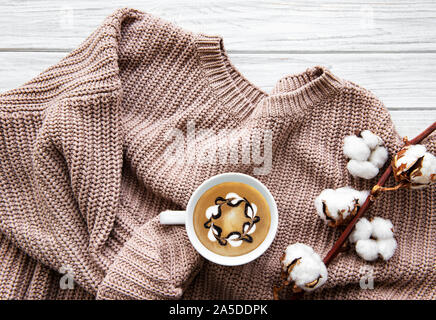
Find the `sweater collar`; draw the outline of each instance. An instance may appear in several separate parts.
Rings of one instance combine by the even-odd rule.
[[[342,80],[335,76],[326,68],[319,66],[313,67],[300,74],[285,76],[278,81],[269,95],[244,77],[231,62],[224,47],[223,38],[219,36],[212,36],[201,34],[195,34],[195,41],[199,59],[205,75],[220,101],[236,116],[243,117],[249,114],[260,116],[280,116],[304,113],[314,105],[339,91],[343,84]]]

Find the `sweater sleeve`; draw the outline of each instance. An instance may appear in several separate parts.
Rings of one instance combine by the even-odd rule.
[[[74,275],[74,280],[94,295],[112,259],[104,255],[105,246],[112,230],[119,205],[121,172],[123,159],[120,104],[121,100],[121,83],[117,56],[122,23],[126,19],[140,19],[143,15],[133,10],[124,9],[117,11],[111,16],[75,50],[59,62],[19,88],[0,95],[0,232],[23,252],[54,270],[71,270]]]
[[[111,94],[99,94],[82,98],[74,98],[53,102],[44,113],[35,110],[31,112],[14,108],[0,118],[0,231],[20,249],[35,259],[56,271],[69,270],[74,274],[74,280],[91,293],[96,293],[96,288],[103,277],[107,259],[100,254],[112,229],[119,204],[119,195],[122,160],[122,150],[117,111],[118,92]]]
[[[184,227],[176,226],[164,226],[160,225],[158,217],[155,217],[136,230],[133,235],[125,244],[119,252],[99,288],[97,294],[97,299],[177,299],[181,297],[185,289],[200,269],[203,260],[190,243]]]
[[[99,298],[127,298],[158,299],[179,298],[192,278],[202,266],[202,260],[189,241],[184,228],[173,226],[161,226],[157,216],[148,220],[130,235],[122,235],[127,240],[121,248],[111,246],[117,239],[117,234],[113,231],[116,217],[120,210],[120,198],[121,168],[123,162],[119,115],[116,109],[119,99],[116,93],[78,99],[68,99],[54,104],[44,117],[38,112],[20,112],[16,110],[15,114],[0,119],[0,231],[24,252],[56,271],[69,270],[74,274],[74,280],[92,294],[98,293]]]
[[[120,208],[121,180],[123,164],[122,85],[119,63],[123,64],[122,51],[124,42],[129,40],[135,42],[135,38],[124,37],[130,34],[129,27],[134,22],[143,33],[143,39],[147,40],[147,33],[159,27],[151,17],[130,9],[120,9],[108,18],[82,45],[59,62],[20,88],[0,95],[0,233],[23,252],[54,270],[71,270],[75,281],[92,294],[98,294],[99,298],[179,298],[192,277],[201,266],[201,259],[192,247],[183,228],[160,226],[156,217],[148,220],[131,234],[132,226],[128,226],[129,231],[120,237],[113,231]]]

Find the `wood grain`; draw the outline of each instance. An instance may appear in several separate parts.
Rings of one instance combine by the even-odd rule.
[[[341,78],[352,81],[374,92],[385,104],[391,110],[400,110],[423,109],[434,110],[436,119],[436,63],[436,54],[421,54],[418,61],[415,54],[397,54],[391,55],[377,54],[245,54],[229,53],[230,58],[237,68],[252,82],[266,91],[271,90],[278,80],[283,76],[300,72],[311,66],[324,65]],[[37,52],[33,53],[13,52],[0,52],[0,92],[19,86],[62,58],[67,53],[51,52]]]
[[[433,0],[419,1],[400,0],[394,1],[364,1],[354,0],[332,1],[319,0],[315,1],[301,0],[290,1],[284,0],[265,1],[251,0],[232,1],[228,0],[152,0],[148,1],[132,0],[117,1],[113,0],[90,1],[86,0],[69,1],[63,0],[36,0],[28,1],[4,0],[0,3],[0,19],[1,23],[0,48],[20,48],[26,50],[45,49],[68,50],[75,47],[100,24],[105,17],[121,6],[134,8],[154,14],[190,30],[212,34],[219,34],[226,37],[229,50],[304,52],[380,51],[387,52],[414,52],[418,50],[436,51],[436,4]]]
[[[436,119],[436,23],[436,1],[369,1],[347,0],[340,1],[306,0],[287,1],[283,0],[266,1],[250,0],[233,1],[227,0],[152,0],[148,1],[132,0],[100,0],[96,1],[36,0],[30,1],[2,0],[0,6],[0,92],[19,86],[62,58],[67,52],[76,47],[102,22],[105,17],[121,6],[134,8],[151,13],[191,31],[224,36],[226,48],[233,63],[251,81],[267,91],[284,75],[300,72],[313,65],[324,65],[341,77],[357,83],[371,90],[385,103],[400,134],[414,136]]]
[[[388,58],[383,58],[383,55],[371,55],[367,54],[353,55],[346,54],[342,55],[333,54],[317,55],[263,54],[230,54],[230,58],[235,65],[249,80],[268,92],[280,78],[285,75],[302,71],[309,66],[323,63],[340,77],[359,83],[376,93],[388,108],[400,134],[411,137],[436,120],[436,110],[435,105],[436,91],[431,89],[436,87],[436,78],[431,76],[436,70],[435,64],[436,54],[426,54],[421,62],[422,69],[429,66],[427,82],[422,83],[424,70],[409,71],[409,66],[414,60],[413,56],[406,54],[402,56],[396,55],[396,59]],[[0,52],[0,92],[17,87],[30,79],[65,56],[65,53],[54,52],[20,53]]]

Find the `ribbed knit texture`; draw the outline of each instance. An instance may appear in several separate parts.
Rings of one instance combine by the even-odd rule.
[[[350,177],[346,169],[346,159],[342,153],[342,139],[358,130],[369,129],[384,139],[391,156],[402,145],[388,112],[379,100],[366,90],[335,76],[323,67],[310,68],[305,72],[280,79],[270,94],[265,93],[242,76],[228,60],[221,37],[191,33],[153,16],[129,9],[115,11],[78,49],[22,87],[0,94],[0,297],[8,299],[81,299],[85,298],[116,299],[271,299],[273,286],[280,283],[280,257],[288,244],[303,241],[324,256],[341,232],[326,227],[317,216],[312,202],[323,189],[349,185],[359,189],[369,189],[375,182]],[[180,226],[160,226],[157,215],[164,209],[185,209],[191,193],[206,179],[222,172],[241,172],[253,175],[255,164],[229,163],[168,162],[165,150],[174,142],[165,138],[169,130],[176,128],[186,133],[188,122],[194,122],[197,130],[210,129],[231,147],[241,149],[240,139],[260,139],[258,134],[270,129],[273,137],[271,172],[256,176],[271,190],[279,208],[279,224],[277,236],[270,248],[260,258],[244,266],[226,267],[208,262],[198,255],[189,242],[184,228]],[[351,251],[340,255],[329,267],[329,279],[323,289],[305,298],[435,298],[436,273],[435,268],[435,188],[414,191],[402,190],[383,195],[370,210],[369,215],[392,219],[399,248],[389,262],[365,263]],[[374,266],[375,290],[363,290],[359,288],[360,268],[365,265]],[[75,287],[72,291],[59,289],[60,270],[68,266],[74,273]],[[197,139],[195,154],[201,154],[208,146],[208,135],[203,135]],[[429,151],[435,153],[435,135],[423,141]],[[194,152],[187,147],[186,154]]]

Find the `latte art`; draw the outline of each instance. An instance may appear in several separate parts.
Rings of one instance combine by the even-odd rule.
[[[193,224],[196,235],[202,244],[208,249],[219,255],[230,256],[237,256],[245,254],[253,250],[263,242],[269,230],[271,221],[270,210],[267,202],[263,196],[258,190],[251,186],[240,182],[225,182],[212,187],[201,195],[194,209]]]
[[[256,231],[256,223],[260,221],[260,217],[256,215],[257,213],[257,207],[254,203],[250,203],[247,199],[241,197],[235,193],[228,193],[224,198],[218,196],[215,200],[215,205],[208,208],[205,213],[207,220],[203,227],[209,229],[207,238],[211,241],[216,241],[223,246],[229,244],[234,247],[239,247],[244,241],[252,244],[253,240],[251,235]]]

